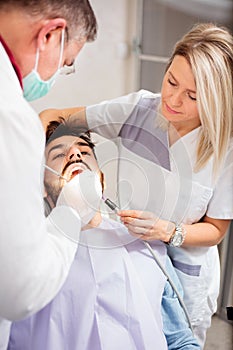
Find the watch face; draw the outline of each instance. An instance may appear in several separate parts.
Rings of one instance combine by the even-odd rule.
[[[182,243],[183,236],[182,235],[180,232],[176,232],[176,233],[173,238],[172,241],[172,245],[176,246],[180,246]]]

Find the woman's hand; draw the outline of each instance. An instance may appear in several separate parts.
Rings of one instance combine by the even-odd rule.
[[[156,240],[160,240],[166,242],[168,242],[172,234],[175,230],[175,224],[171,222],[160,219],[150,212],[145,211],[131,210],[121,210],[117,212],[120,217],[122,222],[128,229],[130,234],[139,238],[143,240],[149,240],[147,241]]]
[[[40,118],[45,131],[46,131],[48,124],[49,126],[50,121],[59,120],[59,116],[65,119],[69,118],[72,114],[76,120],[77,118],[77,125],[81,126],[85,126],[87,129],[87,126],[85,114],[85,107],[71,107],[73,108],[57,109],[49,109],[42,111],[39,115]]]
[[[154,213],[135,210],[121,210],[117,212],[121,219],[122,223],[128,228],[130,234],[144,240],[160,240],[166,242],[168,242],[171,236],[175,231],[175,224],[171,222],[160,219],[153,214]],[[230,220],[215,219],[205,216],[202,221],[191,225],[184,225],[187,234],[184,242],[181,246],[193,246],[197,247],[202,246],[212,246],[220,243],[224,236],[230,223]],[[206,235],[202,235],[204,231]]]

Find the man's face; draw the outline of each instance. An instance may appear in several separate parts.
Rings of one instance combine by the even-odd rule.
[[[77,176],[82,172],[86,170],[94,171],[99,174],[99,170],[98,166],[97,161],[91,148],[87,142],[79,137],[73,136],[67,135],[69,136],[62,136],[54,140],[47,145],[45,152],[46,159],[46,163],[49,167],[58,172],[67,179],[65,180],[59,177],[48,170],[45,171],[45,177],[44,181],[47,197],[51,199],[55,206],[58,197],[62,188],[65,184],[66,180],[69,181],[76,176]]]

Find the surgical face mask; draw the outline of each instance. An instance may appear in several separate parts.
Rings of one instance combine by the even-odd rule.
[[[57,200],[56,206],[69,206],[77,211],[81,219],[82,227],[88,224],[95,215],[99,208],[100,203],[102,198],[102,188],[99,177],[96,173],[88,170],[86,170],[80,174],[76,176],[64,186]]]
[[[59,62],[57,71],[47,80],[42,80],[37,70],[38,66],[39,58],[39,48],[37,49],[35,66],[33,70],[24,78],[23,79],[24,96],[27,101],[31,101],[39,98],[42,97],[48,93],[54,84],[57,77],[60,72],[61,65],[64,48],[64,30],[63,28],[61,35],[61,44]]]

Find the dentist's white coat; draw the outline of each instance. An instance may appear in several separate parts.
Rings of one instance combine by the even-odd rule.
[[[56,208],[48,219],[44,218],[43,199],[43,163],[45,139],[41,123],[37,115],[25,100],[17,76],[6,52],[0,43],[0,162],[1,166],[0,185],[0,214],[1,218],[0,235],[0,350],[4,349],[8,335],[10,321],[26,317],[40,309],[54,297],[62,285],[67,275],[78,245],[65,236],[64,233],[77,241],[79,236],[80,219],[72,209],[62,207],[62,218],[60,214],[61,208]],[[69,227],[63,227],[63,221],[58,219],[64,219],[64,223],[70,223]],[[57,227],[53,223],[53,217],[56,218]]]

